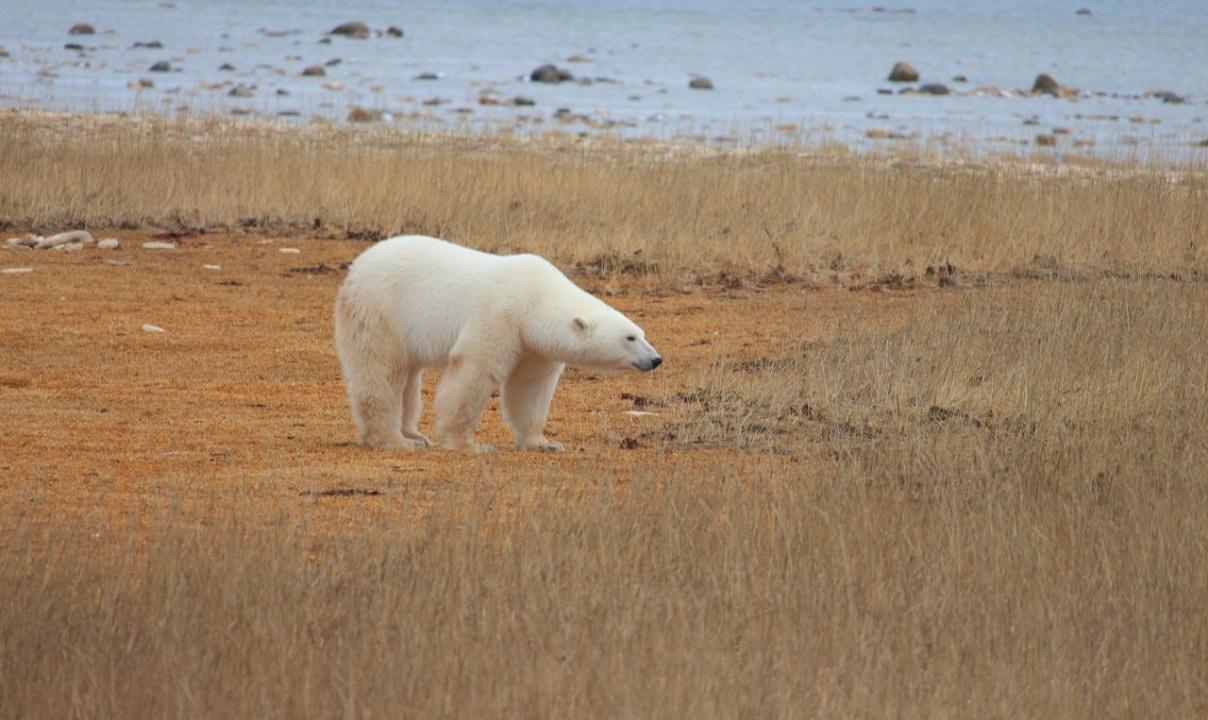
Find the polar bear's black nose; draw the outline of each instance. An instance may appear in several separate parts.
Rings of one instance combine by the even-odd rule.
[[[661,357],[656,356],[651,362],[653,368],[657,368],[662,364],[663,360]]]

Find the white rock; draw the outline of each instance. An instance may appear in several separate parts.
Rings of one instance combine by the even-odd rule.
[[[158,250],[174,249],[177,247],[174,243],[158,241],[150,241],[142,243],[143,249]]]
[[[69,252],[76,252],[80,250],[84,247],[84,243],[78,242],[72,242],[70,243],[62,244],[51,246],[51,249],[58,251]]]
[[[624,412],[625,414],[632,417],[639,417],[656,416],[656,413],[645,411],[629,410]]]
[[[222,269],[220,265],[212,264],[203,264],[202,267],[203,269],[215,271]]]
[[[141,327],[142,331],[149,333],[166,333],[166,330],[158,326],[150,324],[143,324]]]
[[[123,259],[110,259],[104,261],[104,265],[115,266],[131,266],[134,264],[132,261]]]
[[[288,247],[278,248],[278,252],[284,254],[301,254],[301,250],[297,248]]]
[[[103,250],[108,250],[117,249],[120,245],[119,239],[111,238],[105,238],[97,242],[97,248]]]
[[[33,271],[33,267],[12,267],[0,269],[0,273],[9,274],[20,274],[29,273]]]
[[[13,248],[32,248],[42,241],[43,237],[33,234],[29,234],[23,237],[11,237],[6,240],[6,247]]]
[[[91,234],[86,231],[79,230],[77,231],[70,231],[43,238],[37,242],[35,247],[39,249],[51,248],[74,243],[85,244],[91,244],[95,242]]]

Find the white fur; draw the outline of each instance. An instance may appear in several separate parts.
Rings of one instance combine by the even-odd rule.
[[[334,335],[360,443],[376,447],[424,447],[431,442],[419,432],[422,372],[426,368],[444,369],[435,400],[437,408],[436,439],[440,447],[488,450],[473,443],[473,432],[493,390],[502,385],[502,416],[514,432],[518,448],[561,449],[561,445],[541,435],[557,381],[566,365],[597,369],[654,369],[662,360],[635,323],[575,285],[549,262],[535,255],[496,256],[425,236],[400,236],[374,244],[354,261],[336,300]]]

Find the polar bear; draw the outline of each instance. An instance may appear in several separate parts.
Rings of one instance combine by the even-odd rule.
[[[435,435],[439,447],[484,452],[492,448],[473,443],[473,433],[493,390],[502,385],[502,413],[520,449],[562,450],[562,445],[541,435],[556,385],[565,365],[598,370],[628,369],[650,371],[662,364],[662,357],[646,339],[643,330],[619,312],[577,286],[549,262],[532,254],[500,256],[470,249],[428,236],[399,236],[376,243],[353,262],[335,303],[335,340],[360,443],[374,447],[420,448],[433,444],[420,431],[422,374],[427,367],[444,369],[435,400],[437,415]]]

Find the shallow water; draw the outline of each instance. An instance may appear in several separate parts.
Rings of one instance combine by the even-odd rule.
[[[1096,1],[1089,16],[1074,13],[1080,3],[920,1],[874,9],[838,1],[744,3],[716,0],[497,2],[474,0],[399,4],[357,0],[336,7],[314,0],[238,2],[227,0],[128,0],[0,2],[0,43],[10,55],[0,59],[0,106],[92,111],[152,110],[172,114],[242,113],[304,121],[317,116],[343,120],[354,105],[386,112],[385,120],[427,127],[515,128],[519,132],[585,132],[724,143],[842,143],[886,147],[895,141],[867,137],[890,132],[932,146],[1033,149],[1036,135],[1058,129],[1057,145],[1041,152],[1201,158],[1208,150],[1195,146],[1208,137],[1208,3],[1190,0]],[[898,95],[902,86],[885,80],[898,59],[910,60],[926,82],[945,82],[955,94],[941,97]],[[405,38],[323,39],[332,26],[356,18],[379,32],[391,24],[405,29]],[[1076,99],[1020,96],[1039,71],[1083,92]],[[532,67],[550,61],[593,83],[527,83]],[[518,95],[530,98],[534,106],[481,105],[484,92],[506,103]],[[301,69],[339,58],[321,78],[301,77]],[[1156,90],[1174,91],[1187,101],[1174,105],[1144,94]],[[69,36],[66,30],[77,21],[95,25],[96,35]],[[712,78],[714,91],[687,88],[695,73]],[[171,73],[148,72],[161,59],[172,63]],[[228,95],[238,83],[250,87],[250,98]],[[159,50],[132,46],[154,39],[164,44]],[[569,110],[570,121],[553,119],[558,108]],[[151,80],[154,88],[133,89],[139,79]],[[439,80],[416,80],[419,73],[436,73]],[[65,49],[65,43],[80,43],[84,51]],[[566,62],[578,53],[590,62]],[[1003,91],[974,93],[987,85]]]

